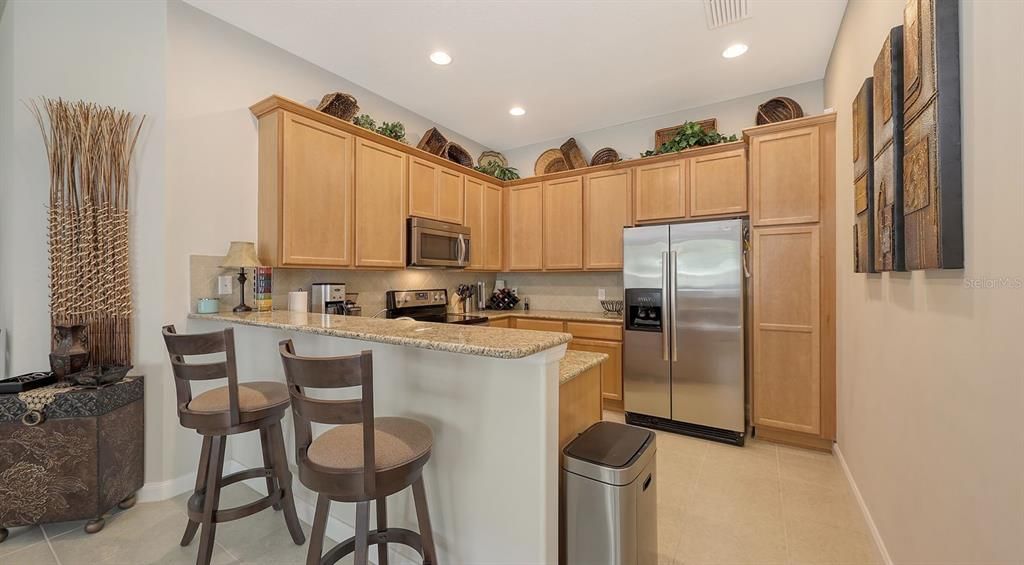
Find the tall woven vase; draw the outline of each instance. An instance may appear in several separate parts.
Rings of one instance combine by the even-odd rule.
[[[81,101],[73,102],[44,98],[31,104],[44,138],[50,170],[49,242],[51,323],[52,327],[82,325],[88,327],[88,344],[91,365],[131,365],[131,324],[132,304],[129,265],[128,200],[131,157],[144,119],[122,110]]]

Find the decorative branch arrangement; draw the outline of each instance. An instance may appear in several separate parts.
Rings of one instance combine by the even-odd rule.
[[[91,363],[95,365],[131,365],[131,290],[129,266],[129,241],[128,194],[131,159],[144,119],[122,110],[81,101],[76,102],[43,98],[30,104],[43,135],[50,168],[49,240],[51,322],[53,326],[84,325],[89,327]]]

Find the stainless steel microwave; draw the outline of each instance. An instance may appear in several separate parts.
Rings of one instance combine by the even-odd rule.
[[[456,224],[419,218],[408,218],[408,266],[424,268],[451,268],[456,269],[465,268],[469,263],[472,250],[470,228]]]

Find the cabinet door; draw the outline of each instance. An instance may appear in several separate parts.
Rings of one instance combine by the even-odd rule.
[[[463,220],[463,189],[464,175],[442,167],[439,171],[437,190],[437,212],[436,219],[450,223],[461,224]]]
[[[622,343],[584,339],[573,339],[568,345],[568,349],[608,354],[609,358],[602,366],[603,383],[602,388],[602,395],[604,399],[619,401],[623,400],[622,353]]]
[[[489,327],[493,327],[510,328],[510,324],[511,320],[510,318],[502,318],[500,319],[492,319],[488,322]]]
[[[544,268],[552,270],[582,270],[583,264],[583,177],[573,177],[546,182],[543,189],[544,197],[543,208]]]
[[[684,218],[687,212],[686,185],[687,180],[685,169],[687,164],[685,160],[679,160],[640,166],[635,169],[635,218],[636,222]]]
[[[591,174],[586,176],[584,188],[584,268],[598,270],[620,270],[623,266],[623,228],[631,224],[631,201],[632,171],[628,169]]]
[[[753,379],[755,424],[780,429],[818,435],[821,430],[821,402],[819,288],[820,275],[819,226],[757,228],[753,229]]]
[[[280,221],[281,254],[279,263],[283,266],[315,266],[332,267],[352,265],[353,195],[353,150],[354,138],[349,134],[296,115],[283,113],[283,148],[281,154],[282,175]]]
[[[542,184],[532,184],[515,186],[508,189],[508,210],[505,217],[508,225],[508,270],[513,271],[542,270],[542,252],[543,248],[542,229],[543,216],[542,211],[543,205]]]
[[[494,185],[486,184],[484,188],[483,206],[484,210],[484,248],[479,243],[475,244],[477,250],[483,250],[484,263],[482,268],[492,271],[500,271],[503,264],[502,252],[504,247],[502,239],[503,229],[503,188]]]
[[[440,167],[433,163],[414,157],[410,157],[408,162],[409,172],[409,215],[426,218],[436,219],[438,215],[437,199],[438,182]]]
[[[821,189],[819,131],[818,127],[813,126],[752,137],[750,146],[751,216],[752,224],[758,226],[818,222]]]
[[[359,138],[356,143],[355,230],[355,265],[363,267],[392,268],[404,268],[406,260],[405,252],[406,230],[406,198],[407,190],[405,153]]]
[[[467,268],[473,270],[480,270],[485,267],[487,236],[486,222],[485,218],[484,183],[472,177],[466,177],[464,184],[464,216],[463,224],[470,229],[470,260]]]
[[[557,320],[529,319],[528,318],[514,318],[514,327],[517,329],[554,332],[564,332],[564,322]]]
[[[747,169],[745,149],[730,151],[691,158],[689,166],[689,182],[690,199],[689,216],[694,217],[741,213],[747,211]]]

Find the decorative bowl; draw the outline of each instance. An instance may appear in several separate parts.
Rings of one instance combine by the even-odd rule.
[[[600,302],[602,307],[606,312],[614,314],[622,314],[624,307],[624,300],[601,300]]]

